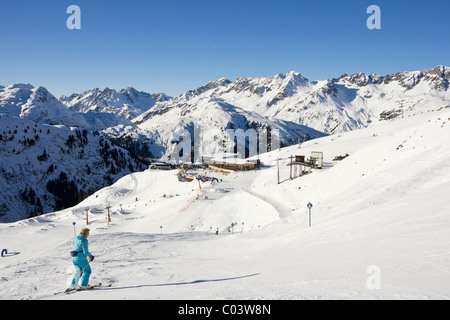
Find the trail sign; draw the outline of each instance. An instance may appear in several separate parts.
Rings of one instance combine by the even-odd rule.
[[[311,210],[313,207],[312,203],[308,203],[307,208],[308,206],[309,212],[309,227],[313,226],[312,225],[311,220]]]

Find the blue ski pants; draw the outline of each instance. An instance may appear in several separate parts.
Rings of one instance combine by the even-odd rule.
[[[72,280],[71,284],[72,288],[78,286],[78,283],[81,277],[81,282],[80,286],[84,287],[88,285],[89,284],[89,280],[91,273],[91,268],[86,259],[77,259],[73,258],[73,263],[76,269],[76,272]]]

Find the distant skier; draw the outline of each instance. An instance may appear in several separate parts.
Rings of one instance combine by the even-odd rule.
[[[74,242],[74,251],[71,252],[72,258],[73,263],[76,269],[76,272],[73,278],[71,283],[71,287],[74,288],[78,287],[78,283],[81,277],[81,283],[80,285],[82,289],[89,288],[89,280],[91,273],[91,266],[88,264],[94,260],[94,256],[89,252],[88,247],[88,237],[91,230],[84,228],[77,237]],[[87,261],[89,257],[89,262]]]

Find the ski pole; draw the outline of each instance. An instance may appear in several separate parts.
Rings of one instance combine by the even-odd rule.
[[[88,264],[82,269],[81,274],[83,274],[85,269],[88,268],[86,267],[90,265],[90,262],[88,262]]]
[[[88,263],[83,269],[81,273],[82,275],[84,271],[87,267],[87,266],[91,265],[89,264],[94,260],[92,259],[93,260],[88,261]]]

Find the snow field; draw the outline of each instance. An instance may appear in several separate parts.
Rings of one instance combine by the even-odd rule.
[[[115,184],[96,193],[76,207],[59,212],[0,226],[0,243],[11,252],[21,253],[0,259],[0,299],[450,299],[450,215],[447,201],[450,188],[450,111],[445,109],[438,112],[377,124],[370,128],[327,137],[277,151],[259,156],[266,167],[258,171],[226,175],[208,173],[224,181],[215,185],[203,184],[200,196],[197,182],[179,183],[176,177],[177,171],[159,172],[149,170],[124,177]],[[71,261],[68,252],[72,250],[73,230],[72,222],[76,222],[76,233],[84,226],[85,207],[90,207],[90,250],[95,256],[91,282],[112,283],[112,287],[71,295],[53,294],[64,290],[65,282],[71,275]],[[276,156],[286,159],[291,155],[310,155],[311,151],[323,151],[325,156],[325,168],[291,181],[287,159],[280,162],[282,184],[277,184]],[[313,228],[308,228],[308,211],[305,205],[313,202],[312,217]],[[105,208],[108,203],[112,206],[112,222],[108,228]],[[380,288],[372,290],[368,284],[374,275],[378,277]],[[334,157],[347,153],[351,155],[340,163],[332,162]],[[237,223],[233,235],[228,230],[232,223]]]

